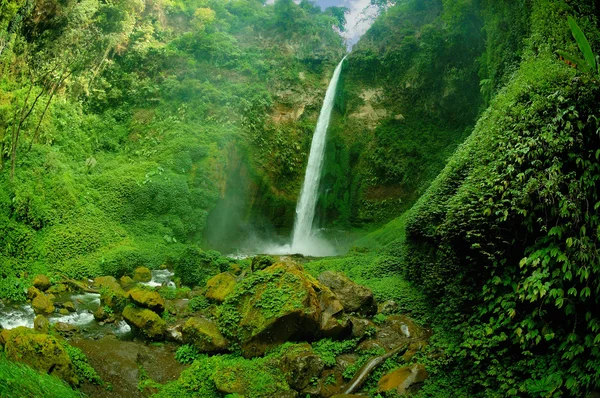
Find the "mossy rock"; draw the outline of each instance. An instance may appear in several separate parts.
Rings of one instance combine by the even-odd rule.
[[[119,280],[119,282],[121,286],[124,290],[128,290],[136,284],[136,282],[130,277],[126,275],[123,275]]]
[[[41,315],[37,315],[34,320],[34,330],[41,333],[47,333],[50,325],[49,326],[49,321],[45,316]]]
[[[34,278],[32,284],[34,287],[42,291],[46,291],[51,285],[50,279],[45,275],[41,274],[34,276]]]
[[[50,297],[42,293],[36,295],[32,302],[32,306],[36,314],[51,314],[55,311],[55,307]]]
[[[331,290],[341,302],[346,312],[357,312],[364,315],[374,315],[377,311],[377,306],[371,289],[355,283],[343,274],[338,272],[330,271],[325,271],[319,275],[318,280],[324,285],[331,289]]]
[[[139,267],[134,270],[133,275],[133,281],[138,282],[147,282],[151,281],[152,277],[152,275],[151,270],[146,267]]]
[[[258,271],[237,284],[233,293],[228,296],[219,310],[219,324],[225,336],[238,340],[245,358],[263,355],[269,349],[290,340],[298,340],[313,338],[321,333],[320,328],[323,314],[320,303],[320,292],[329,290],[305,272],[301,266],[290,261],[275,264],[262,271]]]
[[[276,367],[274,363],[270,363],[265,361],[245,360],[237,360],[233,361],[226,361],[216,364],[216,370],[212,377],[218,391],[225,394],[237,394],[233,396],[240,396],[256,398],[270,398],[274,397],[281,398],[294,397],[298,396],[297,392],[291,389],[287,383],[283,374],[280,369]]]
[[[227,296],[233,292],[235,288],[236,283],[236,279],[232,274],[228,272],[224,272],[217,275],[208,280],[206,287],[207,288],[205,296],[209,299],[216,301],[220,303],[224,302]]]
[[[32,286],[28,288],[27,293],[26,295],[27,299],[32,300],[39,295],[43,293],[37,288]]]
[[[79,381],[76,375],[73,364],[68,354],[61,344],[55,337],[45,334],[37,334],[31,329],[20,327],[10,331],[6,337],[5,350],[7,358],[11,360],[24,363],[40,371],[59,377],[72,385],[78,385]]]
[[[275,263],[275,261],[272,256],[264,255],[259,255],[254,257],[253,258],[251,264],[251,269],[253,272],[262,270],[267,268]]]
[[[132,301],[137,305],[146,308],[150,309],[160,314],[164,311],[165,307],[165,300],[161,297],[159,293],[155,291],[146,289],[139,287],[135,287],[127,292],[131,301]]]
[[[100,289],[101,295],[101,301],[102,305],[105,305],[117,312],[121,312],[128,302],[127,297],[127,293],[120,285],[114,277],[110,276],[105,276],[103,277],[98,277],[94,279],[94,285]]]
[[[288,348],[285,352],[282,357],[280,362],[280,366],[284,374],[289,385],[296,390],[301,390],[307,387],[313,379],[319,377],[324,368],[323,360],[319,356],[313,352],[312,348],[308,343],[304,343]]]
[[[46,293],[51,294],[59,294],[67,291],[68,290],[68,286],[64,284],[60,283],[55,285],[49,286],[51,287],[47,289]]]
[[[158,314],[149,309],[143,309],[135,307],[131,305],[127,305],[123,311],[122,315],[126,322],[133,328],[136,333],[141,334],[151,340],[163,340],[166,332],[166,323]]]
[[[197,317],[192,317],[184,325],[182,329],[182,335],[184,343],[192,344],[201,352],[209,353],[220,352],[227,350],[229,343],[220,332],[216,324],[208,319]]]

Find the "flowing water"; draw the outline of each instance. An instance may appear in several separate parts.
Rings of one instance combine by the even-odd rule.
[[[336,68],[328,86],[315,131],[313,135],[310,152],[303,185],[296,209],[296,216],[291,247],[291,252],[307,255],[322,256],[335,254],[334,247],[318,237],[313,228],[313,224],[324,157],[325,153],[326,135],[334,103],[337,86],[345,56]]]

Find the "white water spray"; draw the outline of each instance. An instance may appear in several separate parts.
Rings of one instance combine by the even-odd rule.
[[[329,84],[313,136],[303,185],[296,209],[296,217],[291,248],[291,252],[309,255],[321,256],[334,254],[334,249],[327,243],[317,238],[313,232],[312,228],[318,196],[318,191],[325,151],[326,135],[334,103],[335,95],[344,58],[336,68]]]

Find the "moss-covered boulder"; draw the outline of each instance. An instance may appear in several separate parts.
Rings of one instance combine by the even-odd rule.
[[[194,345],[200,352],[211,353],[225,351],[228,347],[229,343],[220,332],[216,324],[210,320],[199,317],[192,317],[183,326],[181,332],[183,340],[186,343]]]
[[[236,285],[233,293],[228,296],[219,310],[218,321],[224,335],[239,342],[245,357],[262,356],[268,349],[290,340],[312,338],[321,333],[320,328],[323,312],[321,308],[320,292],[329,290],[315,279],[306,273],[301,266],[289,260],[272,265],[264,270],[254,273]]]
[[[251,264],[251,269],[253,272],[262,270],[274,264],[275,260],[271,256],[265,255],[260,255],[253,257]]]
[[[140,334],[151,340],[164,340],[166,329],[166,323],[158,314],[149,309],[142,309],[129,305],[124,308],[122,315],[124,319],[132,328],[136,334]]]
[[[40,293],[33,298],[32,302],[32,306],[36,314],[44,314],[48,315],[53,313],[55,311],[55,307],[50,297],[50,296],[43,294],[45,293]]]
[[[164,311],[165,307],[165,301],[158,292],[140,287],[135,287],[128,291],[129,299],[137,305],[146,308],[150,309],[160,314]]]
[[[226,360],[216,364],[212,378],[216,387],[217,391],[223,394],[238,394],[235,396],[240,396],[256,398],[290,398],[297,397],[298,393],[289,387],[282,372],[275,364],[265,360],[260,359],[250,360],[241,360]]]
[[[45,275],[41,274],[34,276],[34,278],[32,284],[34,287],[42,291],[46,291],[51,285],[50,279]]]
[[[27,291],[26,296],[28,300],[32,300],[37,296],[42,293],[39,289],[33,286],[30,286]]]
[[[50,325],[49,326],[49,321],[45,316],[41,315],[37,315],[34,320],[34,330],[41,333],[47,333]]]
[[[134,270],[133,275],[133,280],[136,282],[147,282],[151,281],[152,277],[152,275],[151,270],[146,267],[139,267]]]
[[[136,285],[136,282],[130,277],[126,275],[123,275],[119,280],[119,282],[121,286],[124,290],[128,290],[132,287]]]
[[[324,364],[322,359],[318,355],[314,353],[310,345],[306,343],[289,347],[283,355],[280,362],[280,366],[284,374],[289,385],[294,389],[299,391],[307,387],[314,379],[319,377],[324,368]]]
[[[69,312],[76,312],[76,309],[74,304],[72,301],[68,301],[64,303],[63,303],[62,307],[65,309]]]
[[[399,395],[406,395],[411,387],[416,384],[421,383],[427,379],[428,374],[424,366],[420,364],[415,364],[400,368],[388,373],[381,378],[378,383],[378,392],[389,392],[393,391]]]
[[[59,377],[72,385],[78,385],[79,381],[76,375],[73,364],[67,352],[55,337],[45,334],[39,334],[32,330],[24,327],[19,327],[10,331],[4,336],[5,342],[4,348],[8,359],[24,363],[40,371]]]
[[[318,280],[324,285],[331,289],[336,296],[341,302],[346,312],[357,312],[366,315],[374,315],[377,311],[377,306],[371,289],[355,283],[341,273],[332,271],[325,271],[319,275]]]
[[[207,281],[206,289],[207,288],[205,296],[209,299],[213,300],[220,303],[225,301],[226,297],[233,292],[236,284],[236,278],[232,274],[228,272],[224,272],[216,275]]]
[[[107,306],[117,312],[121,312],[127,303],[127,294],[114,277],[110,276],[105,276],[101,277],[94,278],[94,286],[100,290],[101,296],[101,304]]]

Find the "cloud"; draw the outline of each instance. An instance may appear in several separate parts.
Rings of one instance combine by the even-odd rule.
[[[370,0],[344,0],[342,5],[349,8],[350,12],[346,16],[346,32],[342,32],[342,36],[348,41],[350,45],[355,44],[358,40],[370,27],[376,15],[376,11],[374,7],[367,8],[370,4]]]

